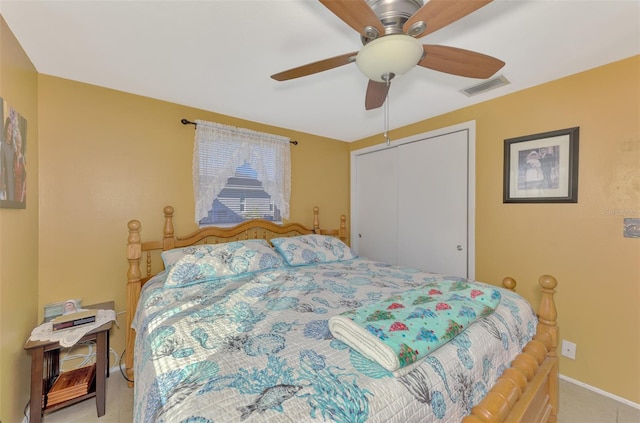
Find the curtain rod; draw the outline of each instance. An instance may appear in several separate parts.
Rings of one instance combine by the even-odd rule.
[[[188,120],[183,118],[180,122],[184,125],[192,124],[193,125],[197,127],[197,123],[196,122],[192,122]],[[298,141],[294,140],[290,140],[290,143],[294,145],[298,145]]]

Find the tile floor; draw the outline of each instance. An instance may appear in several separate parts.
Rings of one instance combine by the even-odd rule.
[[[640,423],[640,410],[608,398],[569,382],[560,380],[560,410],[559,423]],[[96,417],[95,400],[88,400],[44,416],[43,423],[131,423],[133,407],[133,390],[128,388],[126,382],[120,373],[114,372],[107,381],[107,391],[106,414],[100,418]]]
[[[640,410],[625,404],[599,394],[575,384],[560,379],[560,410],[558,423],[640,423]]]
[[[133,407],[133,389],[128,388],[126,381],[120,372],[117,370],[111,372],[111,376],[107,379],[106,402],[106,411],[105,415],[99,418],[97,417],[96,404],[95,399],[90,399],[45,415],[43,419],[43,423],[123,423],[132,423]]]

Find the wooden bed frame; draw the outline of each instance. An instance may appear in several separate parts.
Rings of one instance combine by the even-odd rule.
[[[514,422],[533,423],[542,422],[553,423],[557,422],[559,403],[559,358],[557,354],[559,331],[556,321],[557,313],[553,297],[557,283],[555,277],[544,275],[539,278],[541,298],[537,313],[539,322],[534,337],[511,363],[511,367],[505,370],[479,404],[472,408],[471,413],[463,419],[462,423],[510,423]],[[155,274],[152,258],[166,250],[204,243],[221,243],[247,239],[264,239],[268,241],[272,238],[316,233],[336,236],[346,242],[346,218],[342,215],[339,229],[329,230],[320,230],[318,206],[314,208],[313,227],[309,228],[296,223],[279,225],[263,220],[251,220],[230,228],[205,227],[183,237],[175,237],[173,222],[174,207],[165,206],[164,213],[163,239],[156,241],[141,242],[141,223],[137,220],[128,221],[127,259],[129,263],[127,274],[127,322],[125,362],[129,388],[134,386],[134,356],[135,332],[131,327],[139,299],[142,286]],[[515,291],[516,283],[513,278],[505,278],[502,283],[505,288]],[[146,270],[144,277],[139,266],[144,253]]]

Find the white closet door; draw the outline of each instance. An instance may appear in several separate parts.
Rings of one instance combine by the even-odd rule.
[[[355,179],[352,184],[355,188],[355,200],[352,204],[352,213],[357,216],[356,224],[353,228],[351,242],[352,246],[358,255],[382,262],[397,263],[397,232],[398,194],[397,179],[398,175],[397,148],[392,148],[363,154],[356,156]]]
[[[398,147],[399,178],[398,195],[398,264],[438,273],[468,277],[467,245],[468,213],[468,131],[464,130],[404,144]]]

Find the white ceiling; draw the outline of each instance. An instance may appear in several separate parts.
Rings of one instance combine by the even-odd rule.
[[[360,49],[362,45],[358,34],[316,0],[102,1],[93,0],[55,1],[0,0],[0,12],[35,66],[40,73],[114,89],[272,125],[351,142],[384,130],[384,108],[365,112],[364,102],[367,80],[353,64],[282,83],[271,80],[270,75],[287,69]],[[393,80],[390,92],[390,127],[395,128],[631,56],[640,54],[640,0],[496,0],[472,14],[419,40],[425,44],[441,44],[475,51],[493,56],[507,62],[499,73],[510,80],[510,85],[469,98],[458,91],[483,81],[449,75],[419,67]],[[183,116],[193,121],[201,116]]]

